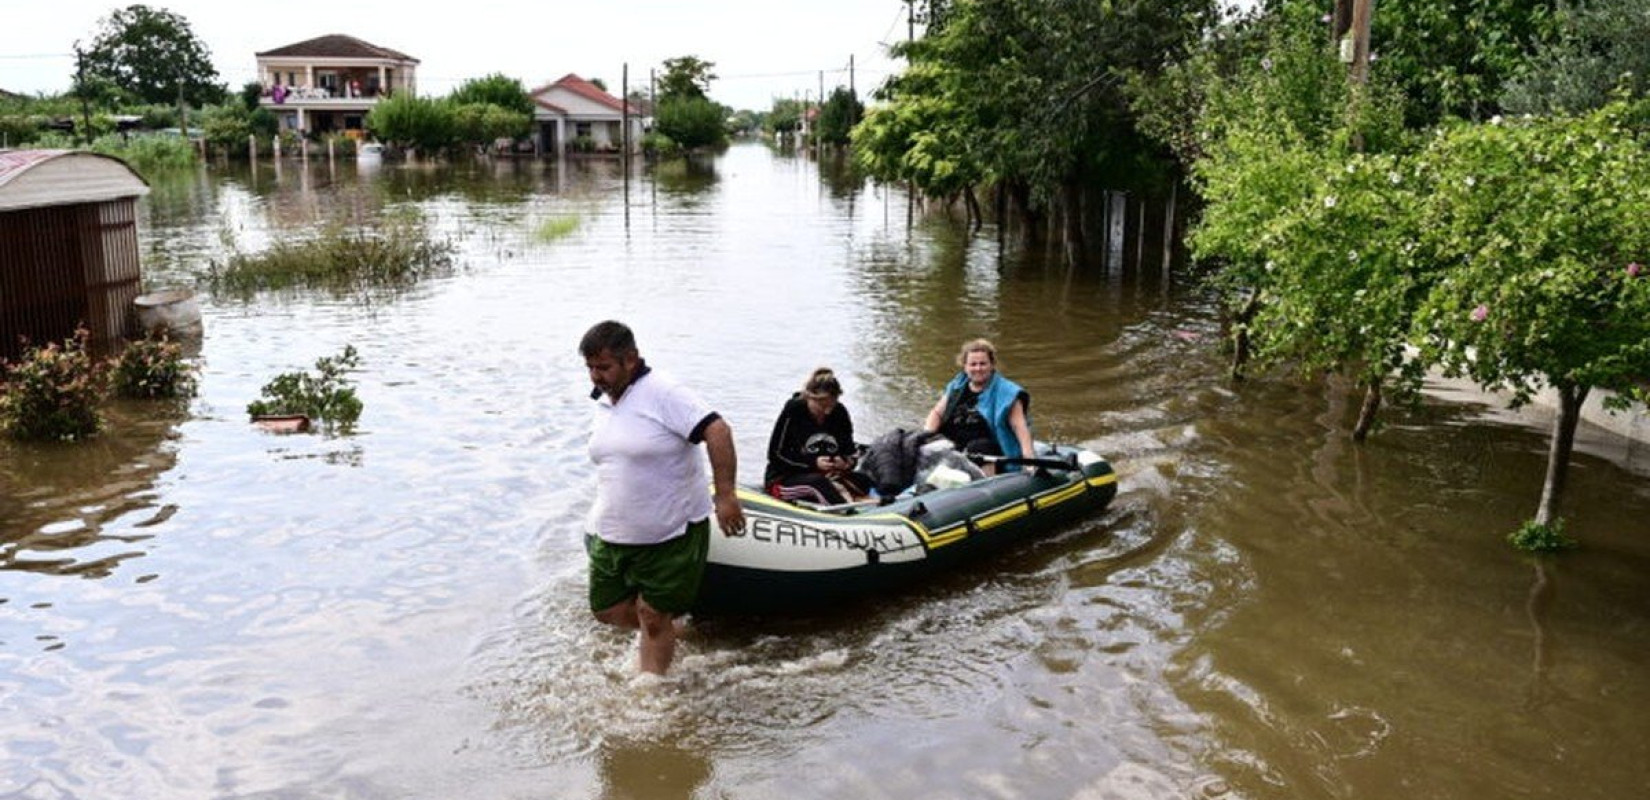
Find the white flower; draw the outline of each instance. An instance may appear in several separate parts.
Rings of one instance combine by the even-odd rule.
[[[1391,184],[1398,185],[1401,181],[1401,177],[1397,171],[1388,172],[1388,179]]]
[[[1476,183],[1476,179],[1475,176],[1467,176],[1464,181],[1465,186],[1469,188],[1475,187]]]
[[[1349,262],[1356,262],[1359,260],[1359,256],[1358,252],[1354,250],[1355,251],[1349,251],[1348,256]]]
[[[1498,125],[1502,124],[1503,119],[1501,115],[1498,114],[1491,117],[1488,124],[1494,125]]]
[[[1338,201],[1334,195],[1324,197],[1324,206],[1327,208],[1335,208]]]
[[[1347,163],[1345,170],[1348,174],[1356,174],[1356,164],[1352,163]]]

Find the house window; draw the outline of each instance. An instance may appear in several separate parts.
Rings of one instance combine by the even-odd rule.
[[[592,125],[588,122],[580,122],[575,124],[575,137],[590,137],[592,134]]]
[[[335,95],[338,94],[338,73],[334,72],[319,72],[315,74],[316,82],[320,83],[322,88]]]
[[[296,77],[296,72],[287,72],[287,86],[297,86]]]

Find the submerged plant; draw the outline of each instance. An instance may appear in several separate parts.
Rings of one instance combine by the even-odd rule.
[[[112,387],[116,394],[123,397],[145,399],[172,399],[193,397],[197,392],[196,366],[185,360],[181,345],[166,338],[162,335],[129,342],[118,357],[112,361],[111,378]]]
[[[373,229],[330,226],[313,238],[278,242],[259,254],[234,253],[224,263],[213,262],[206,277],[213,289],[245,295],[264,290],[277,290],[297,287],[329,289],[341,293],[407,287],[424,278],[451,271],[455,246],[450,240],[435,240],[420,221],[397,219]]]
[[[353,345],[346,345],[341,355],[321,358],[316,361],[314,374],[304,371],[283,373],[262,387],[260,399],[248,404],[247,411],[251,416],[301,415],[320,422],[328,429],[335,428],[347,433],[352,428],[362,412],[363,405],[346,375],[358,365],[358,354]]]
[[[1556,519],[1547,525],[1533,520],[1527,521],[1508,536],[1508,541],[1517,549],[1533,553],[1554,553],[1574,549],[1580,545],[1577,541],[1565,533],[1563,519]]]
[[[85,348],[91,333],[82,327],[71,337],[60,344],[56,342],[27,350],[17,363],[4,363],[0,373],[0,432],[18,440],[74,440],[95,435],[104,423],[98,407],[107,390],[95,362]]]
[[[561,215],[546,220],[537,228],[536,237],[541,242],[552,242],[563,238],[571,234],[579,227],[580,219],[575,215]]]

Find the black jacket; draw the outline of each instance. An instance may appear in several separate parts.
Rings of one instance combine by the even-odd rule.
[[[764,484],[795,475],[815,471],[817,455],[834,455],[853,456],[855,451],[853,423],[846,407],[839,401],[821,425],[815,421],[800,393],[796,393],[787,401],[774,426],[768,446]],[[819,434],[827,434],[835,444],[835,452],[807,452],[808,441]]]

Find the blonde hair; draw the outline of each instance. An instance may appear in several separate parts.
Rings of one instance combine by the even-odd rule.
[[[983,352],[987,354],[994,367],[997,363],[996,348],[989,340],[982,338],[976,338],[963,344],[957,357],[957,363],[959,367],[965,366],[969,354],[975,352]]]
[[[830,368],[824,367],[819,367],[809,376],[802,389],[802,394],[808,398],[840,397],[842,390],[840,383]]]

